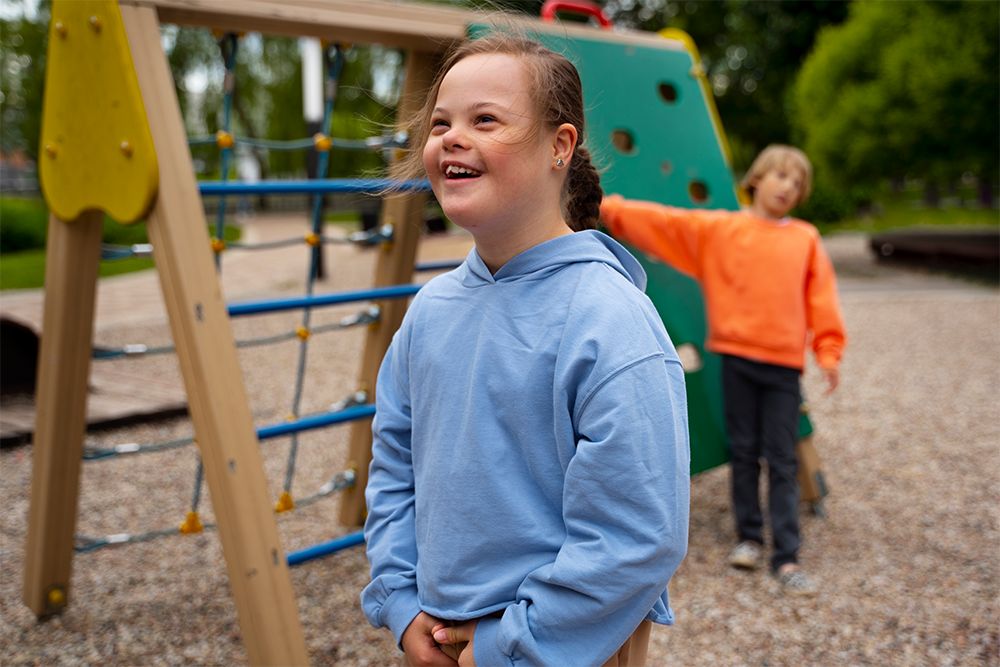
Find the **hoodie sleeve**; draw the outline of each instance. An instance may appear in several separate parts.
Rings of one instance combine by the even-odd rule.
[[[814,240],[806,288],[806,312],[808,329],[812,332],[812,346],[818,365],[825,369],[834,369],[838,367],[846,342],[846,335],[838,298],[835,274],[832,264],[817,234]]]
[[[382,363],[377,380],[376,415],[373,424],[372,460],[365,494],[368,510],[364,533],[372,580],[361,595],[363,611],[373,626],[390,628],[399,644],[405,630],[421,610],[418,602],[416,582],[417,551],[415,537],[414,478],[411,453],[411,410],[405,338],[402,328],[396,335]]]
[[[612,235],[619,240],[630,244],[649,255],[696,279],[700,276],[700,258],[709,224],[714,215],[710,211],[678,208],[651,202],[624,199],[618,195],[611,195],[603,199],[601,206],[601,217]]]
[[[501,619],[486,618],[479,621],[474,642],[475,658],[478,665],[599,665],[612,655],[653,609],[686,552],[689,504],[689,450],[683,373],[678,362],[660,353],[649,355],[611,374],[584,397],[577,411],[578,447],[566,470],[563,506],[566,539],[554,560],[527,575],[517,592],[516,603],[508,607]]]

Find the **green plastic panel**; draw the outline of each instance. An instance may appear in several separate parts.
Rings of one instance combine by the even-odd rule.
[[[568,57],[577,67],[583,84],[587,114],[586,143],[601,170],[604,192],[689,208],[737,209],[739,205],[733,185],[733,178],[698,78],[692,74],[696,64],[693,57],[679,41],[662,39],[662,46],[630,43],[595,29],[593,39],[546,33],[533,35],[545,46]],[[728,462],[721,385],[721,359],[704,348],[706,325],[704,302],[697,282],[631,247],[648,273],[647,293],[659,313],[676,347],[693,345],[701,362],[700,368],[686,373],[693,474]],[[474,25],[469,28],[471,38],[489,32],[488,26]]]

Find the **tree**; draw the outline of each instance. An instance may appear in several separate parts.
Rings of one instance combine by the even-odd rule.
[[[41,109],[45,78],[38,74],[44,71],[48,32],[49,3],[44,2],[39,5],[39,16],[32,21],[24,16],[10,20],[0,20],[0,146],[4,152],[22,151],[36,162],[41,125]]]
[[[853,4],[849,20],[841,26],[825,30],[818,38],[816,48],[803,66],[794,89],[795,121],[806,150],[835,184],[844,187],[869,186],[888,178],[918,177],[931,185],[956,181],[963,173],[973,172],[990,191],[997,178],[1000,149],[997,116],[1000,75],[997,68],[1000,33],[1000,5],[989,2],[922,2],[899,3],[875,2]]]

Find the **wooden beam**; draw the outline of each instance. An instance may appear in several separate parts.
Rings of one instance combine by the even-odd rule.
[[[122,5],[121,11],[158,158],[160,179],[158,200],[148,219],[148,229],[188,398],[189,407],[217,522],[242,634],[250,663],[256,665],[297,665],[309,662],[284,554],[279,537],[230,324],[211,253],[208,232],[169,67],[161,46],[158,20],[153,9]]]
[[[600,30],[586,24],[557,22],[547,23],[516,13],[486,12],[427,3],[380,0],[244,0],[228,2],[217,0],[119,0],[120,3],[156,7],[161,22],[239,32],[261,32],[266,34],[290,36],[308,36],[349,43],[372,43],[411,50],[441,53],[465,37],[467,26],[473,23],[491,24],[500,28],[510,28],[558,34],[573,38],[642,45],[665,49],[684,50],[682,43],[651,33],[627,30]]]
[[[400,195],[388,197],[383,204],[382,223],[394,225],[393,242],[379,257],[375,273],[375,286],[402,284],[412,282],[417,248],[424,224],[423,215],[428,195],[422,193],[413,195]],[[340,523],[346,526],[358,526],[364,523],[365,511],[364,489],[367,484],[372,442],[371,419],[352,423],[348,467],[356,471],[355,484],[344,492],[341,504]],[[400,327],[408,303],[399,299],[380,303],[380,320],[369,328],[360,374],[360,386],[368,390],[370,396],[374,398],[378,371],[395,331]],[[424,53],[410,52],[407,57],[404,89],[397,116],[403,120],[416,114],[423,102],[422,95],[431,85],[438,61],[436,57]]]
[[[46,255],[45,294],[36,394],[36,422],[32,448],[32,486],[24,564],[23,601],[39,618],[60,612],[68,602],[78,503],[79,482],[86,422],[86,404],[103,214],[89,210],[69,224],[50,216]]]

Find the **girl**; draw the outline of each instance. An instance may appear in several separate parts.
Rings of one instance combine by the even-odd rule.
[[[476,244],[461,267],[429,282],[417,295],[384,360],[378,377],[372,465],[366,495],[369,511],[365,532],[373,579],[360,596],[370,623],[393,631],[409,665],[593,665],[644,662],[650,622],[672,623],[665,586],[686,552],[689,494],[689,452],[683,372],[673,347],[643,289],[646,277],[636,260],[611,238],[595,231],[602,194],[597,173],[583,147],[584,118],[580,77],[571,62],[525,38],[499,34],[463,44],[447,59],[411,132],[423,154],[411,157],[402,176],[425,172],[448,218],[471,233]]]

